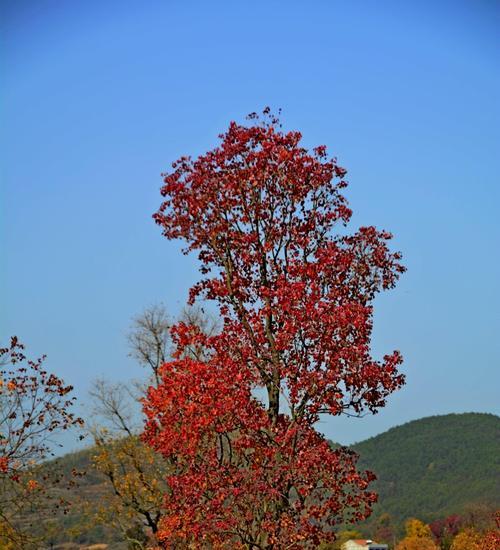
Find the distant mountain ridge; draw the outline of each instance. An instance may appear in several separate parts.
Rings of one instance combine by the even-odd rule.
[[[360,455],[359,466],[374,471],[378,478],[373,487],[379,495],[379,501],[374,513],[388,512],[396,521],[415,516],[427,521],[453,513],[458,513],[471,503],[486,503],[500,508],[500,417],[484,413],[464,413],[428,417],[393,428],[379,435],[351,446]]]

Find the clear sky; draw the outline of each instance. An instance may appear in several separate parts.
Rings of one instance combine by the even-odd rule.
[[[90,385],[98,375],[118,381],[140,376],[140,369],[128,358],[125,336],[131,317],[153,302],[163,301],[175,316],[185,302],[188,288],[198,277],[196,258],[182,257],[179,244],[166,242],[150,218],[160,203],[161,174],[181,154],[197,155],[214,146],[228,122],[265,107],[282,108],[285,128],[302,130],[306,146],[325,144],[349,171],[348,199],[354,211],[353,226],[372,224],[395,233],[394,247],[403,251],[408,270],[396,289],[377,300],[373,348],[377,358],[396,348],[403,352],[408,383],[377,416],[363,419],[325,419],[320,426],[329,437],[345,444],[360,440],[412,419],[451,412],[477,411],[499,413],[500,319],[499,157],[500,151],[499,3],[495,1],[261,1],[92,1],[2,0],[0,13],[1,55],[1,341],[16,333],[34,355],[48,354],[48,367],[74,385],[83,405]]]

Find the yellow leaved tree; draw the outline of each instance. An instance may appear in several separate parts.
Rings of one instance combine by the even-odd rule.
[[[411,518],[405,523],[405,538],[400,541],[395,550],[439,550],[438,546],[434,541],[432,537],[432,533],[429,526],[417,519]]]
[[[457,534],[452,543],[450,550],[480,550],[481,534],[472,528],[469,528]]]

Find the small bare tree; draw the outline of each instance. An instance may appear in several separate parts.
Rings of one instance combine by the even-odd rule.
[[[166,362],[169,356],[170,344],[170,333],[171,323],[166,309],[163,304],[157,304],[147,308],[140,314],[133,318],[132,326],[127,336],[130,350],[130,356],[136,359],[138,363],[147,368],[151,369],[154,380],[157,384],[159,382],[158,371],[162,364]]]

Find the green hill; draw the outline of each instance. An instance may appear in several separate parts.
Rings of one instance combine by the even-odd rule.
[[[373,485],[379,496],[379,502],[376,506],[373,519],[382,512],[388,512],[397,522],[413,516],[428,521],[454,513],[459,513],[475,502],[500,506],[500,417],[490,414],[467,413],[428,417],[405,424],[352,446],[360,455],[360,466],[376,473],[378,479]]]

